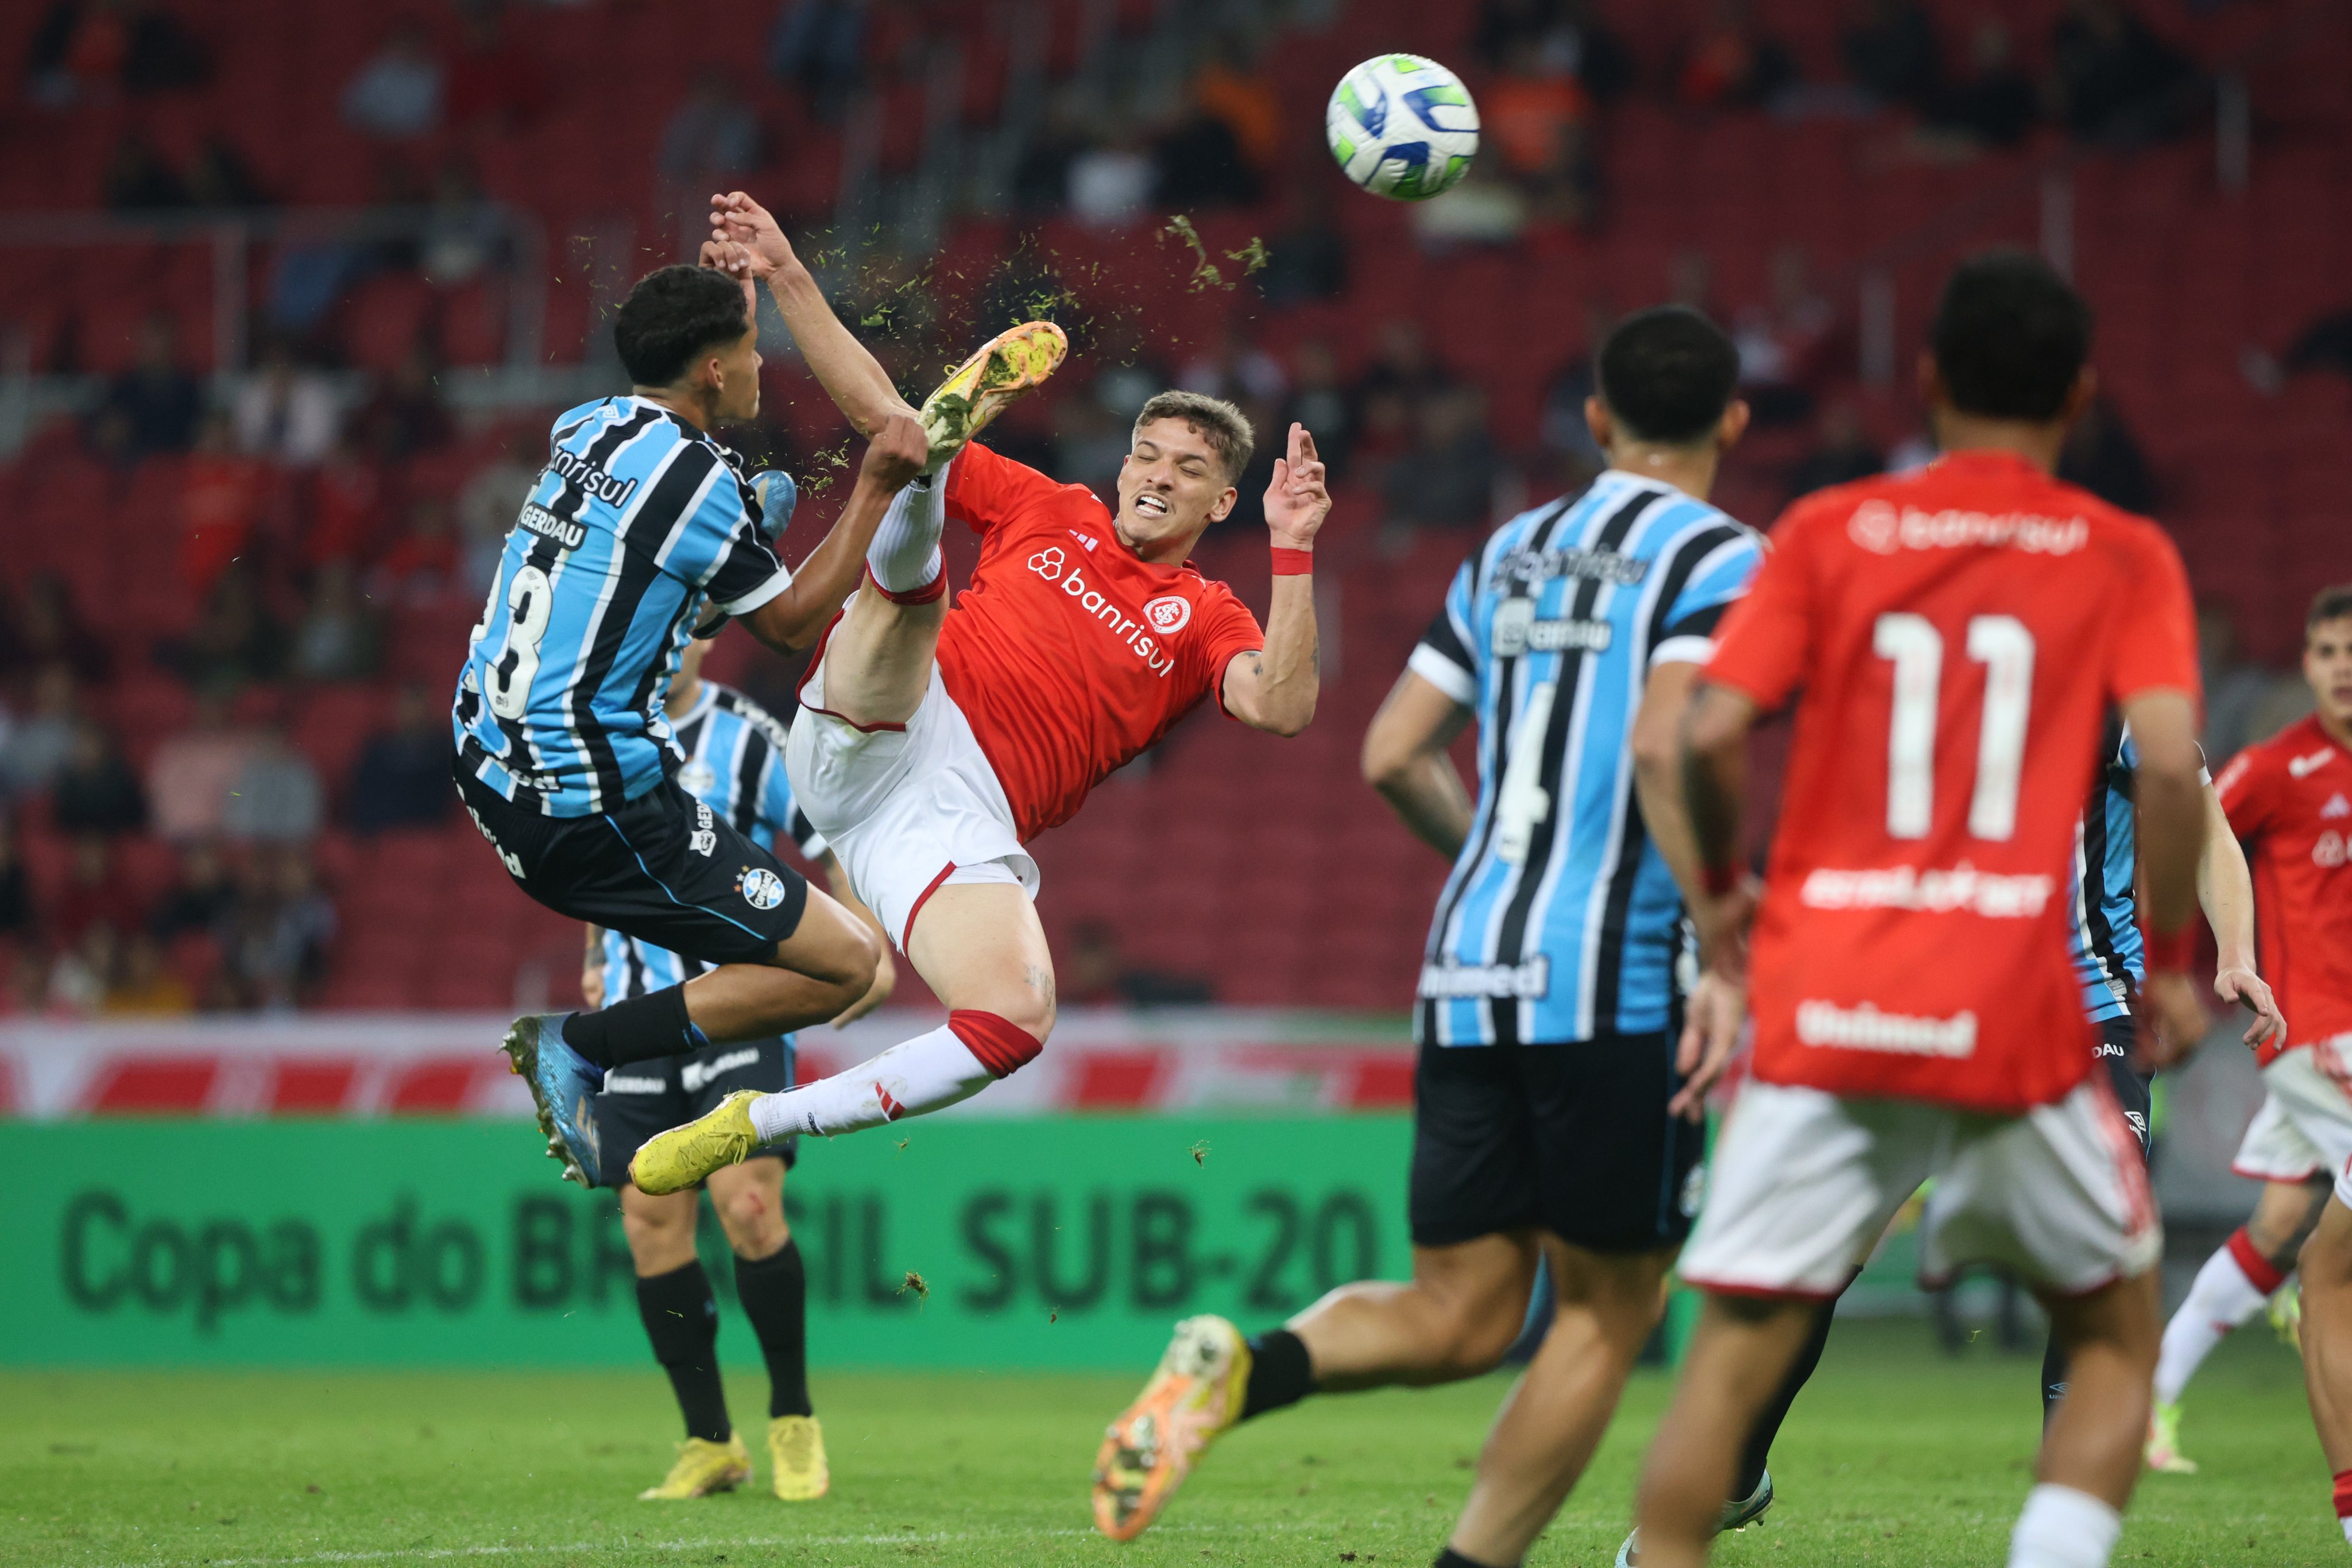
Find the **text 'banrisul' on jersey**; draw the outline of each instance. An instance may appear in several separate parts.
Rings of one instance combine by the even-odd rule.
[[[1764,548],[1757,533],[1669,485],[1612,470],[1582,495],[1526,513],[1500,528],[1458,570],[1441,613],[1412,656],[1411,668],[1476,714],[1480,792],[1469,837],[1444,889],[1428,941],[1416,1008],[1416,1038],[1443,1045],[1556,1042],[1664,1030],[1676,996],[1675,965],[1684,942],[1681,897],[1636,809],[1628,737],[1651,668],[1662,662],[1705,662],[1716,622],[1754,578]]]

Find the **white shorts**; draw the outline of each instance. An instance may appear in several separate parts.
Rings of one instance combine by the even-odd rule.
[[[1017,883],[1034,898],[1041,881],[1036,864],[1022,847],[1009,803],[965,716],[948,695],[936,668],[919,708],[906,725],[864,729],[823,710],[822,664],[803,684],[803,709],[792,726],[784,756],[796,802],[837,856],[853,888],[877,915],[903,953],[915,916],[930,894],[942,885],[979,883]]]
[[[1934,1288],[1970,1262],[2003,1265],[2028,1281],[2064,1294],[2081,1294],[2154,1267],[2161,1253],[2161,1234],[2137,1144],[2102,1074],[2094,1075],[2062,1100],[2017,1116],[1990,1116],[1920,1102],[1845,1099],[1811,1088],[1752,1082],[1742,1091],[1713,1152],[1707,1197],[1679,1265],[1684,1279],[1701,1288],[1731,1293],[1831,1299],[1843,1290],[1906,1200],[1931,1176],[1936,1181],[1922,1220],[1921,1282]]]
[[[2352,1037],[2341,1036],[2285,1051],[2263,1070],[2265,1100],[2248,1127],[2231,1167],[2236,1174],[2263,1180],[2297,1183],[2320,1173],[2335,1177],[2340,1194],[2347,1189],[2347,1162],[2352,1162],[2352,1099],[2337,1080],[2323,1070],[2318,1053],[2341,1068],[2352,1063]]]

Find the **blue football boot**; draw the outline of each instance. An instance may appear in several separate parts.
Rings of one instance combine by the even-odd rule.
[[[588,1062],[563,1040],[560,1028],[565,1014],[527,1015],[512,1024],[502,1044],[513,1071],[530,1085],[540,1127],[548,1138],[548,1155],[563,1165],[563,1177],[593,1189],[601,1183],[600,1137],[594,1113],[594,1098],[602,1089],[604,1071]]]

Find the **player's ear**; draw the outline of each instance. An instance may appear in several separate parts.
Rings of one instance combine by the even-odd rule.
[[[2087,364],[2081,369],[2060,410],[2059,422],[2063,427],[2071,427],[2089,408],[2097,395],[2097,379],[2095,370]]]
[[[1917,362],[1917,384],[1922,402],[1932,409],[1943,402],[1946,398],[1939,370],[1930,350],[1922,349]]]
[[[1748,427],[1751,416],[1750,405],[1744,400],[1734,397],[1727,405],[1719,422],[1716,434],[1718,452],[1727,451],[1740,440]]]
[[[1613,437],[1613,419],[1606,405],[1598,395],[1590,395],[1584,402],[1583,415],[1588,430],[1597,448],[1605,452]]]
[[[1222,521],[1228,516],[1237,503],[1239,492],[1237,488],[1229,485],[1212,506],[1207,519],[1212,523]]]

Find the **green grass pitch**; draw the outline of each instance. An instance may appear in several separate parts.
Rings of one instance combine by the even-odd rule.
[[[830,1499],[789,1506],[757,1490],[688,1504],[634,1500],[666,1468],[676,1418],[658,1372],[636,1374],[9,1373],[0,1383],[0,1563],[81,1565],[210,1563],[819,1564],[1425,1564],[1442,1544],[1503,1382],[1492,1377],[1446,1390],[1328,1398],[1254,1424],[1223,1441],[1156,1529],[1133,1547],[1116,1548],[1087,1530],[1086,1476],[1102,1424],[1140,1381],[1137,1377],[820,1374],[815,1381],[835,1479]],[[1726,1542],[1717,1562],[1794,1568],[2000,1563],[2035,1442],[2034,1361],[1978,1346],[1958,1362],[1938,1355],[1922,1324],[1843,1324],[1774,1457],[1781,1500],[1768,1526]],[[2225,1344],[2191,1390],[2184,1439],[2204,1473],[2145,1480],[2116,1561],[2211,1565],[2338,1563],[2345,1558],[2292,1354],[2252,1329]],[[1640,1374],[1592,1470],[1528,1560],[1531,1565],[1607,1565],[1622,1532],[1635,1467],[1669,1387],[1664,1374]],[[730,1376],[730,1399],[745,1427],[763,1411],[764,1382],[753,1374]]]

